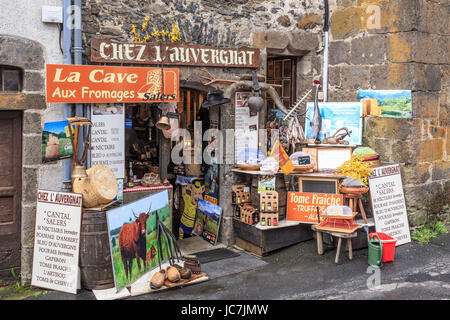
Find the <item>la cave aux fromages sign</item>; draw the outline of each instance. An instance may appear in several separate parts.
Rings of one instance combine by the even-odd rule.
[[[162,43],[158,42],[150,43],[121,43],[108,40],[98,39],[93,38],[91,41],[91,62],[147,64],[163,65],[183,65],[244,68],[259,68],[260,64],[260,53],[259,49],[247,47],[233,48],[210,47],[206,46],[175,43]]]
[[[163,101],[172,102],[179,102],[179,70],[175,68],[157,68],[105,66],[79,65],[69,65],[47,64],[46,73],[46,93],[47,103],[105,103],[150,102],[159,102]]]

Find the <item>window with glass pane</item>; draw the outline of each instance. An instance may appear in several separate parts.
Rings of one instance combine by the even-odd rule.
[[[13,67],[7,66],[0,66],[0,91],[3,92],[17,92],[22,90],[22,73],[21,69]]]

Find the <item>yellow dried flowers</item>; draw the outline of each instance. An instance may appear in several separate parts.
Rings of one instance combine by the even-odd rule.
[[[163,29],[160,30],[153,25],[153,30],[150,34],[147,31],[150,21],[150,17],[147,16],[141,24],[140,31],[138,34],[137,29],[133,23],[131,31],[134,37],[134,41],[138,43],[145,43],[151,40],[158,41],[165,41],[176,42],[181,40],[181,33],[179,28],[177,24],[172,24],[172,28],[170,31]]]
[[[373,170],[367,162],[363,162],[363,157],[359,157],[355,155],[352,155],[351,158],[334,171],[334,173],[350,177],[353,179],[361,181],[364,185],[368,185],[368,177]]]

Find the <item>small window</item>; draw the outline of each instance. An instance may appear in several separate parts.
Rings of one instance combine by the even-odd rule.
[[[22,70],[19,68],[7,66],[0,66],[0,92],[18,92],[22,90]]]
[[[267,83],[281,85],[274,88],[282,100],[284,107],[290,108],[295,100],[295,78],[296,74],[295,69],[295,64],[296,60],[295,57],[278,57],[274,58],[268,58],[267,63]],[[273,108],[275,107],[273,101],[268,97],[267,99],[268,107]]]

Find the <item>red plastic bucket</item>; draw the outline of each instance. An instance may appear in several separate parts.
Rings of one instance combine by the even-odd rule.
[[[384,233],[376,232],[375,233],[371,233],[369,234],[370,240],[376,233],[380,239],[383,245],[382,263],[383,262],[390,262],[394,261],[395,249],[396,244],[397,240],[394,238]]]

